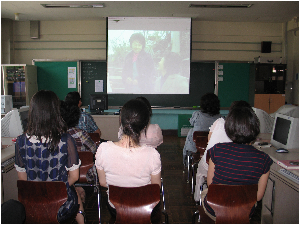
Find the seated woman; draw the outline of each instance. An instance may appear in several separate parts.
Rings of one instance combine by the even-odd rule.
[[[139,143],[141,132],[145,130],[149,122],[150,117],[148,108],[143,102],[134,99],[129,101],[122,107],[121,114],[121,123],[123,130],[123,134],[121,140],[114,142],[109,141],[101,143],[97,150],[95,162],[98,174],[100,185],[104,187],[108,187],[108,195],[109,197],[109,185],[113,185],[123,187],[137,187],[149,184],[157,184],[161,185],[161,164],[160,155],[156,149]],[[112,216],[115,217],[116,213],[115,207],[110,202],[108,197],[108,208]],[[160,206],[158,204],[154,211],[156,211]]]
[[[79,168],[81,163],[79,159],[75,142],[71,135],[66,133],[67,127],[60,114],[60,101],[54,92],[42,90],[36,93],[32,98],[30,104],[29,113],[28,130],[23,134],[17,137],[15,149],[15,166],[20,180],[39,181],[62,181],[66,184],[68,196],[67,200],[59,209],[57,218],[60,223],[70,218],[77,213],[76,219],[78,223],[84,223],[84,217],[83,206],[80,198],[78,198],[75,188],[73,184],[79,179]],[[78,212],[78,204],[80,205]]]
[[[139,140],[140,145],[145,145],[156,148],[163,143],[163,138],[162,131],[158,124],[150,124],[150,119],[149,121],[149,125],[148,123],[147,129],[143,130],[140,136],[140,142]],[[150,114],[150,118],[151,118],[152,114],[152,111],[150,102],[144,97],[137,97],[136,99],[141,101],[146,104]],[[119,140],[121,139],[123,134],[123,130],[122,126],[120,126],[118,134],[118,138]]]
[[[87,132],[76,127],[78,124],[81,113],[80,108],[75,105],[65,103],[67,102],[61,101],[61,115],[63,119],[66,123],[68,128],[67,133],[69,133],[74,139],[76,143],[78,153],[80,151],[89,151],[95,154],[96,150],[96,145]],[[87,181],[92,182],[94,181],[94,176],[96,175],[96,171],[95,164],[93,167],[88,170],[87,177]],[[76,187],[76,190],[81,197],[82,202],[84,203],[85,201],[85,192],[83,188],[81,187]]]
[[[271,158],[265,153],[256,149],[256,148],[251,145],[255,140],[260,131],[259,121],[256,115],[252,109],[248,107],[236,107],[230,111],[226,118],[225,125],[225,129],[227,136],[234,142],[228,143],[220,143],[209,149],[210,157],[207,178],[208,187],[211,184],[240,185],[258,184],[257,201],[261,200],[264,194],[271,166],[273,162]],[[202,193],[202,200],[204,200],[203,208],[207,215],[215,220],[215,214],[213,209],[208,204],[206,200],[207,188]],[[249,216],[250,218],[254,211],[255,205]]]
[[[201,97],[200,106],[200,111],[195,111],[190,119],[190,124],[194,127],[190,129],[187,135],[185,145],[183,149],[183,164],[187,166],[186,155],[187,157],[188,152],[195,152],[197,151],[195,143],[193,140],[193,135],[194,131],[209,131],[209,128],[215,121],[216,120],[221,117],[220,112],[220,102],[218,98],[215,94],[211,93],[207,93]]]
[[[208,137],[208,143],[205,151],[203,156],[198,164],[197,172],[196,177],[196,183],[194,197],[195,201],[199,201],[200,199],[200,188],[201,186],[204,182],[205,177],[207,177],[208,165],[206,161],[206,159],[207,151],[217,143],[232,142],[230,138],[229,139],[225,131],[225,119],[223,118],[218,118],[213,124],[210,128],[209,134]],[[231,105],[229,111],[230,111],[235,107],[247,107],[251,108],[250,104],[245,101],[234,101]]]
[[[81,111],[81,113],[79,121],[76,127],[89,133],[99,133],[99,134],[101,138],[101,132],[96,123],[91,115],[85,112]],[[69,105],[74,105],[78,106],[79,110],[82,105],[82,103],[80,95],[77,91],[73,91],[75,92],[70,92],[66,95],[65,100],[65,102]]]

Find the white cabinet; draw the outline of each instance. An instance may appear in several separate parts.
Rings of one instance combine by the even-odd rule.
[[[281,167],[275,163],[271,166],[270,175],[268,181],[267,187],[263,199],[262,204],[261,223],[287,224],[299,224],[299,185],[283,176],[277,172]]]

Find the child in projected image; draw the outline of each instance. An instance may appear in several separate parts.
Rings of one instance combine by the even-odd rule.
[[[123,72],[122,77],[126,92],[137,93],[152,93],[152,90],[146,91],[148,89],[153,85],[151,85],[155,72],[154,62],[150,54],[146,53],[144,49],[145,47],[145,37],[140,33],[133,33],[130,38],[130,46],[132,50],[125,58],[125,64],[123,68]]]
[[[181,75],[181,66],[182,60],[179,54],[178,54],[174,52],[170,52],[164,56],[161,60],[158,65],[158,69],[160,73],[161,76],[156,80],[155,89],[156,92],[166,94],[172,94],[176,93],[187,94],[189,93],[189,80],[188,78]]]

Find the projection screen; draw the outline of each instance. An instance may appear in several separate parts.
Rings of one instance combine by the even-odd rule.
[[[108,37],[107,48],[107,94],[189,94],[190,68],[190,48],[191,26],[191,18],[167,18],[121,17],[108,17],[108,29],[107,33]]]

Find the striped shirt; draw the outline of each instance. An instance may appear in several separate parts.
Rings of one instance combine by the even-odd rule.
[[[87,112],[81,112],[78,125],[76,127],[89,133],[93,133],[98,129],[99,129],[96,123],[91,115],[86,113]]]
[[[76,143],[77,149],[77,151],[89,151],[95,153],[96,151],[96,145],[87,132],[84,131],[80,129],[76,128],[69,128],[67,132],[73,137]]]
[[[269,171],[271,166],[273,162],[271,158],[265,153],[257,149],[250,145],[241,144],[233,143],[220,143],[212,147],[209,151],[211,159],[215,166],[214,176],[212,182],[214,184],[239,185],[244,185],[257,184],[261,176]],[[204,199],[204,205],[208,212],[214,216],[215,215],[213,210],[207,203],[206,198]]]

